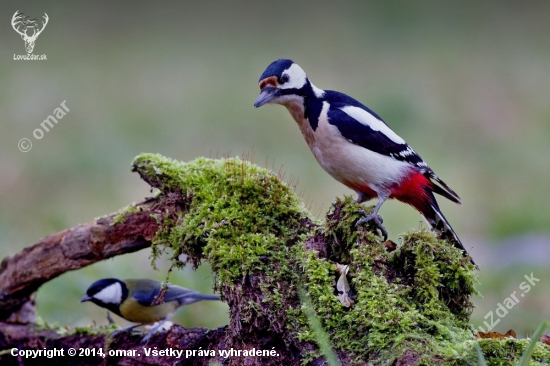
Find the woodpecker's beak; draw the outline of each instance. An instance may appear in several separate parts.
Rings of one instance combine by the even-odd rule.
[[[86,295],[79,301],[82,302],[90,301],[92,298],[87,295]]]
[[[254,104],[254,107],[258,108],[269,102],[274,99],[280,96],[280,89],[279,89],[275,87],[268,86],[263,88],[260,94],[256,100]]]

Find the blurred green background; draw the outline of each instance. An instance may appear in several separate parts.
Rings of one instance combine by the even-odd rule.
[[[288,112],[282,107],[252,108],[259,91],[258,78],[268,64],[278,58],[291,58],[302,66],[317,87],[342,91],[367,104],[401,135],[463,199],[462,207],[440,199],[440,206],[480,267],[480,297],[475,297],[474,326],[482,325],[483,317],[525,282],[524,275],[532,274],[541,281],[503,318],[494,330],[503,332],[512,327],[521,337],[532,333],[542,318],[550,318],[550,217],[548,188],[550,179],[550,2],[470,1],[455,2],[423,1],[336,2],[324,1],[218,1],[188,2],[102,1],[70,2],[1,1],[0,6],[0,241],[1,257],[12,255],[45,236],[107,214],[149,195],[148,186],[129,170],[133,157],[142,152],[160,153],[186,162],[200,156],[255,154],[258,164],[272,166],[300,179],[298,188],[312,212],[322,218],[334,197],[353,193],[327,175],[317,164]],[[159,261],[159,271],[150,270],[148,249],[60,276],[38,291],[38,311],[46,321],[71,326],[106,322],[105,311],[91,304],[77,303],[90,283],[102,277],[150,277],[164,280],[168,263]],[[26,54],[23,41],[9,24],[16,9],[41,22],[44,11],[49,15],[49,23],[37,40],[33,54],[47,54],[47,61],[14,61],[13,54]],[[210,302],[185,308],[175,321],[188,326],[220,326],[228,323],[226,304]],[[397,241],[401,232],[419,227],[422,218],[415,210],[398,202],[386,202],[381,211],[392,239]],[[209,293],[213,282],[207,265],[196,271],[172,272],[170,282]],[[33,130],[65,100],[70,112],[39,140],[33,138]],[[18,151],[18,140],[28,137],[34,145],[29,152]]]

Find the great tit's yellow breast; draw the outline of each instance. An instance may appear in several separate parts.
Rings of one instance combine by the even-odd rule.
[[[173,301],[153,306],[145,306],[141,304],[133,298],[130,297],[123,302],[119,307],[121,316],[131,322],[147,324],[157,322],[165,318],[178,309],[179,305],[178,301]]]

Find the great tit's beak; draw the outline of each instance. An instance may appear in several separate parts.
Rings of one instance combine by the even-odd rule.
[[[85,295],[80,301],[80,302],[84,302],[89,301],[93,298],[87,295]]]
[[[262,90],[260,94],[256,100],[254,104],[254,107],[258,108],[269,102],[275,98],[279,97],[281,94],[280,89],[275,87],[267,86],[262,89]]]

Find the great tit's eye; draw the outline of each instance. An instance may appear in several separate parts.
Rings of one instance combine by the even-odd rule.
[[[288,82],[289,80],[289,76],[286,74],[284,74],[280,77],[279,82],[280,84],[284,84]]]

